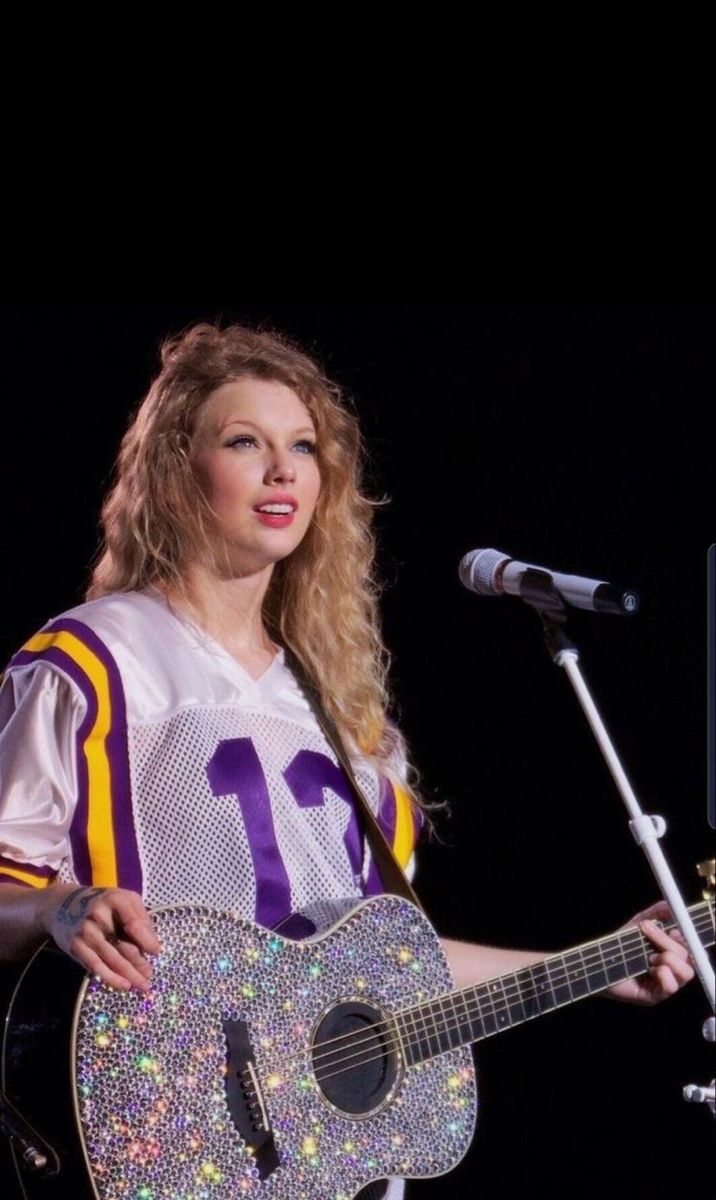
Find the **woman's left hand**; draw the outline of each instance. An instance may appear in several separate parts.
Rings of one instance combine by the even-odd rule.
[[[671,996],[692,979],[695,973],[682,935],[678,929],[669,934],[655,924],[655,920],[668,921],[672,916],[666,901],[661,901],[635,915],[624,928],[637,926],[654,947],[654,952],[650,957],[650,965],[647,973],[612,986],[605,994],[620,1000],[643,1005],[653,1005]]]

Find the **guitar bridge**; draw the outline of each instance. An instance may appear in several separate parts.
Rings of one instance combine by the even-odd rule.
[[[243,1073],[245,1080],[244,1089],[248,1099],[256,1129],[269,1130],[269,1122],[262,1093],[253,1061],[249,1060]]]
[[[227,1019],[221,1023],[227,1046],[227,1068],[225,1083],[227,1103],[233,1123],[254,1158],[261,1180],[266,1179],[279,1165],[279,1159],[263,1095],[256,1070],[253,1051],[245,1021]]]

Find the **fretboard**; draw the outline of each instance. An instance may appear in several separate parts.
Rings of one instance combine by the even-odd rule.
[[[397,1013],[395,1017],[408,1065],[415,1065],[463,1045],[475,1042],[602,991],[619,982],[643,974],[655,949],[638,928],[633,927],[552,956],[517,971],[436,998]],[[705,901],[691,907],[689,911],[702,943],[706,946],[714,943],[714,913],[712,901]]]

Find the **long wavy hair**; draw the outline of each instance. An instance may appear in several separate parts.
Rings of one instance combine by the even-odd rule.
[[[326,377],[319,364],[283,335],[233,324],[225,328],[204,322],[166,340],[161,349],[161,370],[131,421],[120,447],[113,484],[101,509],[103,539],[86,598],[155,586],[169,596],[179,595],[192,604],[186,582],[189,564],[215,562],[212,514],[191,464],[192,440],[200,407],[219,386],[242,377],[277,381],[292,389],[309,411],[316,428],[321,487],[313,519],[303,540],[290,556],[275,565],[264,602],[263,617],[269,635],[296,654],[319,691],[325,707],[350,744],[394,778],[399,735],[386,717],[389,706],[387,683],[388,656],[380,632],[372,515],[377,502],[362,494],[363,446],[357,421],[339,387]]]

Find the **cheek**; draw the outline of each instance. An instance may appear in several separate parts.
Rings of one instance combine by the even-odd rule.
[[[220,509],[223,503],[230,503],[233,498],[241,492],[241,480],[232,463],[224,459],[200,458],[194,462],[194,472],[199,488],[206,499],[213,507]]]

